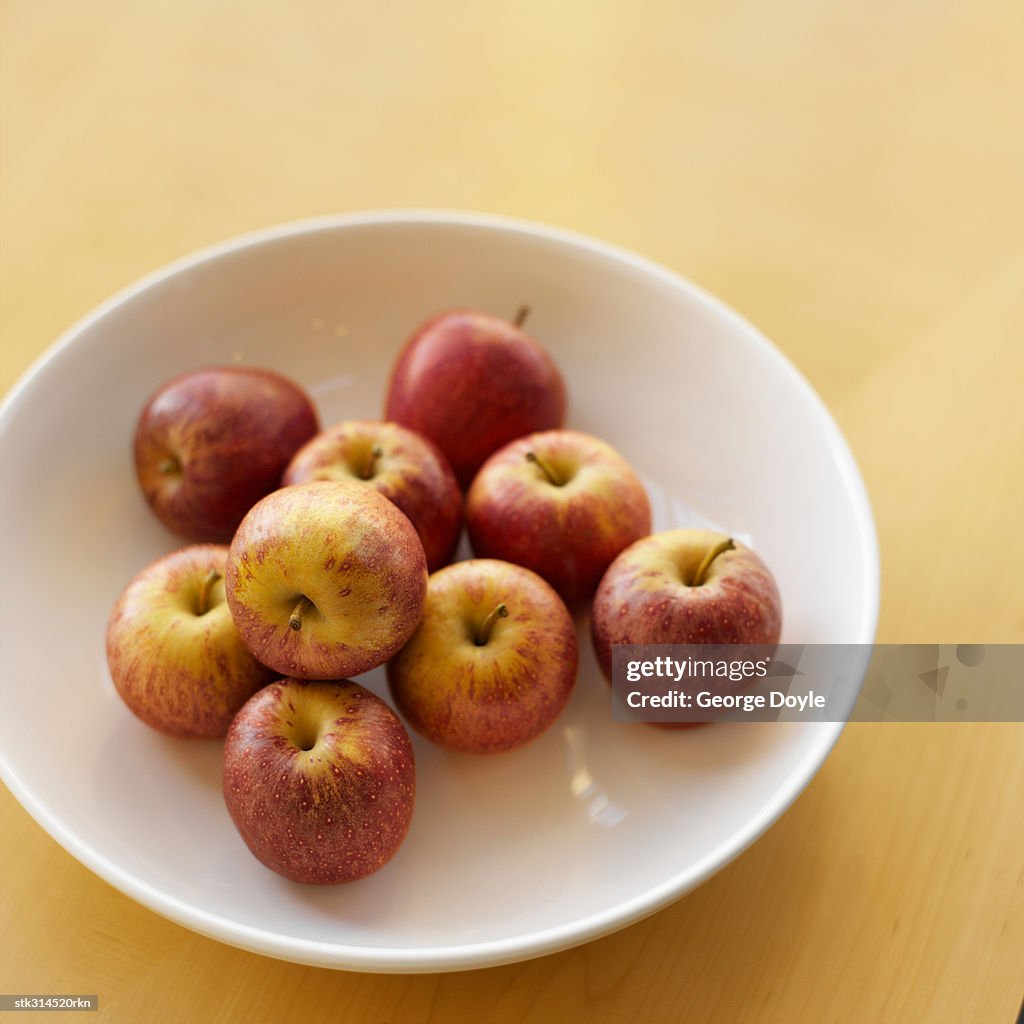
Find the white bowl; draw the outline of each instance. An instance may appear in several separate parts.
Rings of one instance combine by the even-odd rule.
[[[611,722],[609,689],[598,673],[581,622],[581,669],[572,703],[549,733],[522,750],[489,758],[450,754],[415,738],[419,798],[408,840],[391,863],[367,880],[335,888],[303,887],[272,874],[250,855],[228,818],[220,792],[220,743],[165,739],[133,718],[114,693],[104,662],[104,628],[109,610],[125,582],[150,560],[180,545],[148,511],[134,481],[129,439],[145,398],[167,378],[188,368],[235,362],[276,368],[310,389],[327,424],[352,416],[380,416],[388,367],[411,329],[433,312],[459,304],[511,316],[522,302],[533,307],[528,328],[550,349],[569,382],[571,426],[603,436],[624,453],[651,485],[658,528],[709,522],[749,539],[777,574],[784,602],[784,641],[871,642],[877,615],[878,561],[870,506],[848,448],[822,403],[793,366],[753,327],[701,289],[635,255],[564,231],[489,216],[404,211],[323,218],[252,234],[188,257],[128,288],[77,325],[30,370],[0,408],[0,532],[6,547],[0,585],[2,648],[0,759],[4,781],[38,822],[77,859],[135,900],[190,928],[252,951],[310,964],[360,970],[407,972],[460,969],[522,959],[584,942],[656,911],[708,878],[771,826],[814,775],[840,733],[841,724],[726,725],[681,732]],[[379,669],[363,679],[385,696]]]

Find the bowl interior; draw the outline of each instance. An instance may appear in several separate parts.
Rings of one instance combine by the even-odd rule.
[[[172,374],[204,365],[240,363],[276,368],[310,389],[325,425],[353,416],[380,416],[387,373],[399,347],[417,323],[446,306],[468,306],[511,316],[522,302],[532,306],[528,329],[547,346],[565,373],[570,393],[569,425],[605,437],[631,460],[651,488],[657,528],[710,523],[751,541],[775,572],[783,595],[786,642],[867,642],[873,637],[878,575],[870,510],[846,447],[819,400],[786,360],[747,324],[701,291],[637,258],[555,231],[485,218],[407,214],[340,218],[264,233],[187,260],[131,289],[79,325],[10,395],[0,416],[0,455],[5,488],[0,527],[9,544],[0,586],[3,657],[0,753],[7,782],[26,806],[71,852],[131,896],[189,926],[245,947],[310,963],[380,970],[438,970],[506,961],[581,941],[641,916],[692,887],[748,844],[789,804],[828,753],[840,727],[811,724],[723,726],[680,733],[611,722],[609,690],[594,666],[585,623],[580,622],[581,668],[573,701],[551,731],[525,749],[489,759],[446,753],[416,738],[418,801],[410,837],[391,864],[370,879],[337,888],[305,888],[272,875],[250,856],[227,816],[220,793],[220,744],[168,740],[136,722],[115,694],[104,661],[106,615],[123,586],[143,565],[180,544],[149,513],[134,482],[130,443],[135,420],[147,396]],[[387,700],[381,669],[361,679]]]

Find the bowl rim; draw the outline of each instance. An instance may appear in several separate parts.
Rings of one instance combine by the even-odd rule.
[[[441,972],[493,966],[548,954],[593,940],[653,914],[708,880],[757,840],[783,814],[813,778],[836,743],[845,722],[805,724],[818,733],[805,754],[760,811],[698,861],[639,895],[573,921],[500,939],[433,947],[361,946],[294,938],[232,921],[171,896],[123,868],[64,825],[24,782],[0,747],[0,776],[22,806],[66,851],[115,888],[172,921],[236,947],[274,957],[324,967],[385,973]],[[655,278],[707,308],[765,351],[803,392],[824,435],[853,507],[864,575],[865,597],[857,643],[868,644],[874,641],[879,610],[880,572],[877,533],[866,488],[848,444],[821,398],[791,360],[749,321],[713,294],[681,275],[623,247],[572,230],[499,214],[428,208],[391,208],[318,215],[250,231],[199,249],[151,271],[115,293],[78,320],[28,366],[0,402],[0,448],[10,421],[36,379],[91,327],[140,294],[176,276],[242,250],[253,249],[301,235],[383,225],[465,227],[531,237],[590,253]]]

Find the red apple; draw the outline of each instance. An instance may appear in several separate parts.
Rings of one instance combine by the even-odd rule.
[[[773,576],[758,554],[718,532],[694,529],[674,529],[644,538],[623,551],[609,567],[594,597],[591,622],[594,648],[603,673],[611,680],[613,644],[777,644],[781,634],[781,599]]]
[[[342,480],[359,483],[377,490],[408,516],[423,543],[429,571],[434,571],[451,562],[462,527],[462,494],[451,468],[434,444],[422,436],[394,423],[364,420],[349,420],[332,427],[307,442],[294,456],[283,476],[283,484],[290,485],[316,480]]]
[[[229,541],[242,518],[256,501],[279,486],[281,475],[295,451],[319,430],[316,412],[307,394],[297,385],[279,374],[260,369],[232,367],[203,369],[178,376],[159,389],[145,405],[137,425],[134,443],[136,472],[144,494],[153,511],[168,528],[187,539],[198,541]]]
[[[487,456],[511,440],[532,431],[560,427],[564,421],[566,405],[565,385],[555,363],[536,341],[520,329],[524,310],[515,323],[470,310],[455,310],[435,316],[416,331],[401,352],[392,371],[384,416],[432,439],[449,460],[462,486],[466,487]]]
[[[643,485],[626,460],[604,441],[582,432],[559,430],[535,434],[516,440],[491,456],[481,469],[468,492],[466,515],[471,544],[476,555],[507,560],[526,566],[542,576],[572,605],[590,597],[609,564],[624,548],[651,530],[650,504]]]
[[[224,737],[234,714],[253,693],[272,679],[275,674],[256,660],[243,643],[232,620],[225,599],[223,579],[228,548],[214,545],[198,545],[181,549],[154,562],[132,580],[116,602],[107,626],[106,647],[108,664],[115,687],[130,710],[145,723],[166,734],[184,737]]]
[[[398,708],[414,728],[430,740],[448,748],[473,753],[494,753],[518,747],[537,737],[551,725],[570,697],[577,669],[577,641],[572,619],[556,592],[536,574],[506,562],[482,559],[459,562],[431,575],[422,621],[409,643],[386,666],[390,690]]]
[[[358,879],[378,870],[397,852],[409,829],[415,799],[415,773],[412,746],[401,722],[386,704],[363,687],[347,680],[317,684],[288,678],[265,687],[245,704],[232,724],[225,743],[223,762],[223,794],[232,820],[252,853],[267,867],[291,880],[307,883],[334,884]]]
[[[261,661],[283,674],[308,679],[336,679],[361,673],[383,663],[403,646],[419,622],[426,590],[427,573],[424,549],[408,517],[378,492],[359,483],[316,481],[280,489],[258,502],[241,523],[229,549],[226,573],[226,593],[232,616],[245,643]]]

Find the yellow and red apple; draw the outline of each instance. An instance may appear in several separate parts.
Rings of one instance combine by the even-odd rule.
[[[224,737],[234,715],[251,695],[275,676],[247,650],[230,616],[223,587],[228,548],[215,545],[195,545],[169,554],[144,569],[129,583],[117,601],[109,619],[106,636],[107,662],[116,690],[132,712],[149,726],[172,736],[204,738]]]
[[[243,520],[230,546],[226,571],[226,595],[238,631],[256,657],[282,674],[307,679],[337,679],[359,674],[383,663],[401,648],[418,625],[426,592],[427,572],[423,545],[408,518],[377,491],[355,482],[316,481],[280,489],[258,502]]]
[[[648,536],[623,551],[608,569],[595,594],[590,621],[596,657],[606,677],[611,680],[613,644],[777,644],[780,638],[782,619],[781,597],[772,573],[755,551],[716,531],[680,528]]]
[[[390,707],[363,687],[348,680],[314,683],[287,678],[265,687],[245,704],[233,721],[225,743],[223,759],[223,794],[230,816],[250,851],[268,868],[294,881],[315,884],[334,884],[358,879],[378,870],[391,859],[407,836],[415,801],[415,773],[413,752],[407,732]]]
[[[416,731],[443,747],[471,753],[496,753],[524,745],[548,729],[567,703],[575,681],[578,653],[573,621],[557,593],[539,576],[524,568],[497,560],[477,559],[457,563],[431,575],[422,620],[409,642],[386,666],[390,690],[399,710]]]
[[[423,542],[429,572],[435,571],[451,562],[461,532],[463,497],[451,467],[435,445],[426,438],[395,423],[367,420],[349,420],[331,427],[310,440],[293,457],[283,476],[283,485],[290,485],[317,480],[340,480],[361,483],[378,491],[407,515]]]
[[[571,606],[590,597],[611,561],[627,546],[651,531],[651,510],[645,488],[627,461],[604,440],[573,430],[551,430],[522,437],[494,453],[480,469],[467,495],[466,516],[471,545],[476,556],[506,560],[529,568],[547,580]]]

